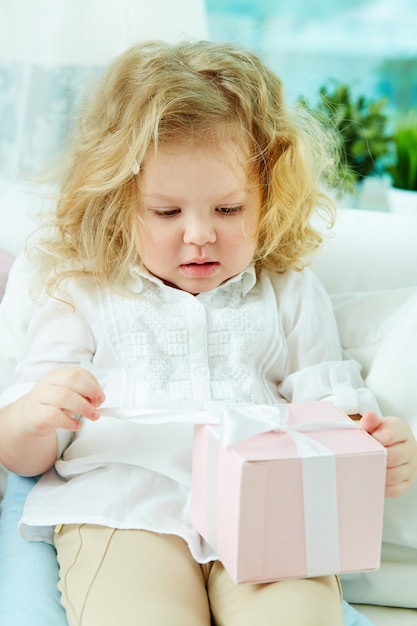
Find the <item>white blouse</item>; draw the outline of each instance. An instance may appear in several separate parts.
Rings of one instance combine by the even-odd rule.
[[[187,541],[194,557],[201,563],[214,559],[217,555],[190,524],[191,470],[193,424],[141,424],[126,416],[149,412],[149,408],[165,405],[177,409],[192,403],[275,403],[328,399],[350,415],[377,408],[374,398],[363,385],[358,362],[344,360],[331,304],[321,284],[309,269],[279,275],[263,272],[258,279],[251,265],[243,273],[212,291],[195,296],[165,285],[158,279],[139,269],[132,270],[131,297],[99,289],[90,279],[67,284],[75,309],[48,297],[37,308],[29,327],[26,357],[17,369],[15,383],[0,395],[0,405],[4,406],[32,388],[42,374],[59,365],[76,365],[89,361],[106,394],[102,417],[96,423],[83,419],[82,429],[74,436],[66,431],[58,431],[61,454],[54,467],[44,475],[29,495],[20,525],[22,534],[29,539],[51,541],[53,526],[62,523],[88,523],[120,528],[135,528],[179,535]]]

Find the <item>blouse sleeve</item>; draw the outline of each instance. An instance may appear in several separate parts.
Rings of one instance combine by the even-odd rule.
[[[63,366],[79,366],[81,356],[86,356],[90,361],[95,350],[95,340],[93,331],[87,322],[82,306],[71,306],[51,298],[45,297],[42,302],[35,309],[30,320],[26,337],[23,357],[14,372],[14,379],[10,386],[4,389],[0,396],[0,407],[8,405],[30,391],[41,377],[46,373],[56,367]],[[71,434],[67,431],[58,431],[59,451],[68,445]],[[80,301],[79,293],[71,299],[75,302]]]
[[[278,392],[288,402],[319,400],[330,400],[349,415],[362,414],[367,410],[380,411],[374,395],[366,388],[361,375],[361,365],[353,360],[344,360],[337,326],[330,298],[316,276],[308,268],[301,272],[290,272],[272,279],[277,301],[278,311],[285,348],[285,356],[278,379]]]

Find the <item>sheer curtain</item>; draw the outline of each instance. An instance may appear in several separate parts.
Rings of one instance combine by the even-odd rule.
[[[4,181],[21,180],[44,172],[53,160],[71,121],[71,117],[89,83],[109,62],[112,58],[137,41],[152,38],[171,40],[207,38],[207,24],[204,0],[0,0],[0,178]]]

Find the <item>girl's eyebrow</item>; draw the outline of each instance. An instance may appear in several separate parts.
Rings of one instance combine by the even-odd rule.
[[[219,202],[225,201],[241,194],[245,194],[246,197],[249,193],[249,190],[246,188],[239,188],[223,193],[216,194],[214,201]],[[144,193],[142,197],[149,199],[167,201],[171,202],[175,200],[180,200],[181,198],[179,196],[166,194],[158,192],[153,192],[149,193]]]
[[[219,194],[219,198],[222,200],[226,200],[233,197],[242,195],[243,193],[246,197],[248,195],[249,191],[246,187],[242,188],[239,188],[235,189],[223,194]]]
[[[149,193],[144,193],[142,194],[144,198],[148,198],[166,200],[170,200],[175,197],[174,196],[174,195],[163,194],[158,192],[153,192]]]

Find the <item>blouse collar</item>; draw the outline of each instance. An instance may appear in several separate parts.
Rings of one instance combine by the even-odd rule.
[[[135,293],[139,293],[142,291],[144,281],[150,282],[162,289],[172,289],[172,287],[167,286],[161,279],[155,276],[142,266],[137,265],[130,268],[131,283],[128,285],[130,290]],[[217,290],[227,288],[229,285],[241,282],[242,295],[246,296],[256,283],[256,272],[254,263],[251,263],[243,272],[231,278],[211,291],[215,293]]]

